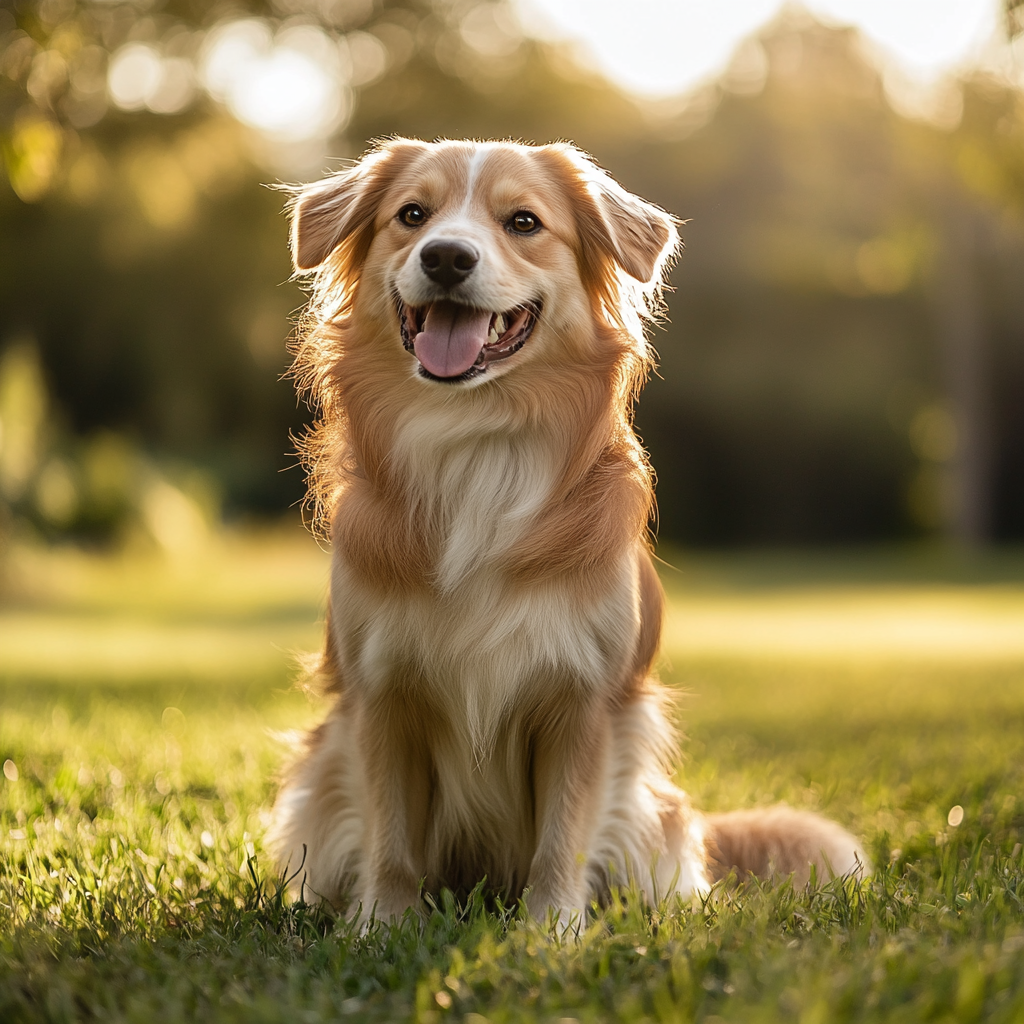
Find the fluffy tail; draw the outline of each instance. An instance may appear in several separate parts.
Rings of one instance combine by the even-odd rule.
[[[870,865],[863,849],[856,839],[836,823],[817,815],[783,806],[708,815],[705,838],[709,873],[713,881],[722,880],[734,869],[741,879],[750,873],[760,878],[782,878],[792,875],[794,885],[803,886],[809,879],[811,864],[816,867],[818,878],[823,880],[834,876],[851,875],[861,878],[869,871]]]

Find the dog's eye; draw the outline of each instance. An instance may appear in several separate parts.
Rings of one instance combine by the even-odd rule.
[[[514,214],[508,221],[506,226],[512,231],[522,234],[529,234],[538,230],[541,226],[540,222],[535,215],[528,211],[522,210]]]
[[[413,203],[407,205],[400,210],[398,214],[398,219],[403,223],[409,226],[420,226],[427,218],[427,214],[420,205]]]

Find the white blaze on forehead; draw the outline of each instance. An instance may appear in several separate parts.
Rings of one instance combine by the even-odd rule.
[[[469,159],[466,191],[462,205],[457,216],[466,216],[470,207],[482,167],[493,150],[493,146],[485,144],[479,144]]]

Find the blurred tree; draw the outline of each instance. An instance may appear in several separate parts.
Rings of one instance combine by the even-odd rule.
[[[685,348],[665,347],[663,376],[639,410],[646,436],[658,450],[681,422],[691,438],[679,459],[659,461],[661,501],[692,521],[684,531],[718,539],[833,539],[945,528],[969,540],[987,505],[986,481],[994,477],[998,535],[1020,534],[1022,506],[1005,485],[1022,467],[1010,453],[1012,399],[993,407],[979,398],[979,380],[993,374],[1011,388],[1020,387],[1021,309],[1009,270],[1021,257],[1021,156],[1014,143],[1022,129],[1020,94],[984,75],[952,92],[956,127],[937,128],[897,117],[885,101],[882,78],[862,58],[854,34],[828,30],[794,14],[749,43],[718,92],[716,114],[706,126],[647,164],[680,174],[671,206],[693,216],[673,310],[694,324]],[[991,353],[996,366],[954,366],[948,353],[954,323],[935,306],[956,300],[936,282],[948,260],[964,257],[946,242],[948,216],[958,203],[978,222],[978,258],[992,270],[978,309],[960,310],[960,327]],[[913,422],[936,408],[944,421],[981,427],[989,417],[996,451],[987,453],[980,431],[960,430],[972,447],[914,442]],[[963,168],[985,168],[987,199],[966,183]],[[647,190],[663,198],[672,185],[666,180]],[[686,414],[675,411],[684,393]]]
[[[1004,0],[1004,6],[1006,17],[1007,32],[1009,37],[1013,39],[1020,35],[1024,35],[1024,0]]]
[[[575,139],[629,186],[689,220],[667,330],[658,337],[664,366],[640,405],[639,424],[659,471],[662,536],[700,543],[864,540],[948,530],[964,536],[1024,537],[1024,311],[1018,271],[1024,248],[1024,108],[1020,91],[987,75],[947,85],[924,122],[896,115],[854,32],[825,27],[792,10],[740,48],[721,80],[676,101],[640,105],[582,66],[571,49],[531,39],[507,3],[462,0],[250,0],[227,7],[195,0],[9,0],[0,10],[0,149],[9,187],[0,184],[0,350],[37,351],[47,392],[50,447],[84,488],[74,452],[114,435],[164,461],[202,465],[222,482],[229,510],[278,510],[301,495],[285,439],[304,419],[285,380],[288,315],[303,299],[289,276],[280,197],[259,184],[277,177],[314,176],[380,134]],[[26,494],[36,506],[47,459],[40,457]],[[1020,30],[1021,2],[1006,5],[1010,32]]]

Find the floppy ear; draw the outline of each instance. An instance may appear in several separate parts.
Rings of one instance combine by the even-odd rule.
[[[290,242],[295,271],[310,271],[321,265],[343,238],[350,234],[356,219],[354,215],[361,192],[361,185],[369,171],[365,160],[349,169],[336,173],[302,188],[290,206],[291,225]]]
[[[358,231],[371,225],[381,197],[397,170],[423,149],[423,144],[403,139],[396,139],[383,144],[351,167],[308,185],[299,187],[290,205],[291,227],[290,243],[294,267],[297,272],[311,271],[320,266],[340,243]]]
[[[612,261],[647,289],[659,286],[667,261],[674,255],[679,245],[676,221],[670,214],[626,191],[588,155],[571,144],[561,143],[543,148],[557,158],[572,177],[568,185],[578,198],[576,207],[585,263]]]
[[[675,221],[669,214],[629,193],[606,174],[602,174],[600,179],[595,183],[597,204],[607,233],[609,247],[616,261],[627,274],[644,285],[653,284],[660,280],[665,263],[674,253],[679,244]]]

